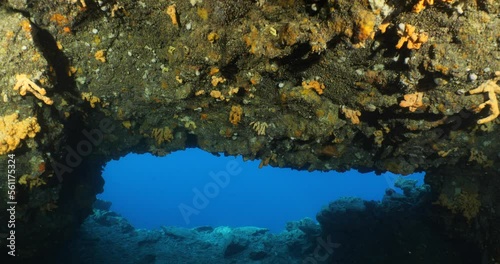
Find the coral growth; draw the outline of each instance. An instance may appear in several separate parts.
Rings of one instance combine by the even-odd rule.
[[[346,118],[351,120],[352,124],[358,124],[360,123],[359,116],[361,116],[361,112],[358,110],[356,110],[350,109],[344,106],[342,106],[341,110],[343,114],[344,114]]]
[[[265,131],[268,126],[269,125],[265,122],[256,121],[252,122],[250,124],[255,131],[256,131],[258,135],[265,135],[266,133]]]
[[[325,89],[325,85],[324,84],[319,82],[315,80],[311,80],[313,81],[303,81],[302,83],[302,87],[306,89],[312,89],[316,91],[319,95],[323,94],[323,90]]]
[[[418,13],[425,9],[426,7],[434,4],[434,0],[418,0],[418,1],[413,7],[412,11],[416,13]]]
[[[367,10],[360,10],[356,15],[357,17],[355,18],[356,22],[357,32],[357,39],[360,41],[353,47],[357,47],[357,48],[366,46],[364,44],[367,39],[373,39],[375,34],[375,29],[374,31],[375,26],[376,18],[375,14]]]
[[[39,177],[31,177],[28,175],[24,175],[19,179],[18,183],[22,185],[26,185],[29,186],[30,191],[32,188],[41,186],[46,184],[46,182],[42,179]]]
[[[425,9],[428,6],[430,6],[434,4],[434,0],[418,0],[418,1],[413,7],[412,11],[416,13],[418,13]],[[441,0],[441,2],[449,3],[453,3],[455,1],[453,0]]]
[[[21,121],[18,121],[18,113],[13,113],[13,114],[1,117],[0,118],[0,155],[4,155],[11,151],[15,150],[23,139],[27,137],[33,138],[41,129],[35,117],[30,117],[25,119]]]
[[[223,83],[227,80],[225,78],[218,76],[212,76],[211,78],[211,82],[212,86],[216,87],[219,83]]]
[[[13,89],[15,90],[19,90],[19,94],[22,96],[26,95],[27,91],[31,92],[34,96],[41,100],[46,104],[48,105],[52,105],[53,104],[53,100],[47,97],[45,89],[40,87],[28,78],[26,74],[20,74],[16,75],[16,77],[17,82]]]
[[[207,40],[211,43],[213,43],[219,39],[219,35],[215,32],[210,32],[207,36]]]
[[[189,130],[192,131],[197,128],[196,124],[189,116],[185,116],[179,120],[184,123],[184,127]]]
[[[241,120],[241,117],[243,113],[243,110],[241,106],[237,105],[233,105],[231,108],[230,114],[229,116],[229,120],[233,125],[237,125]]]
[[[381,146],[383,142],[384,138],[383,135],[383,131],[381,130],[377,130],[373,132],[374,137],[374,141],[377,146]]]
[[[399,49],[403,47],[404,43],[408,43],[406,45],[408,49],[416,49],[416,50],[420,49],[422,44],[428,41],[429,37],[427,33],[423,32],[416,32],[416,28],[409,24],[400,23],[399,25],[397,33],[400,38],[398,42],[395,47]]]
[[[225,100],[225,96],[222,94],[223,93],[217,90],[213,90],[210,92],[210,96],[216,99],[221,100]]]
[[[102,49],[97,51],[96,52],[94,55],[95,59],[103,63],[106,62],[106,51]]]
[[[401,101],[399,105],[402,107],[408,107],[410,112],[414,112],[415,111],[419,108],[423,106],[422,100],[423,96],[423,93],[421,92],[416,92],[416,93],[404,95],[404,100]]]
[[[469,91],[469,94],[487,93],[489,100],[483,103],[478,106],[478,111],[482,110],[486,105],[489,105],[491,114],[487,117],[478,120],[476,123],[481,124],[489,122],[497,118],[500,114],[498,102],[496,94],[500,94],[500,86],[496,82],[500,80],[500,72],[496,72],[497,77],[491,80],[486,81],[478,87],[474,89]]]
[[[167,15],[171,18],[171,21],[174,26],[178,26],[178,22],[176,9],[176,5],[175,4],[171,4],[173,5],[168,6],[166,11]]]
[[[96,104],[101,102],[100,98],[99,98],[96,96],[91,92],[82,92],[81,94],[81,98],[89,102],[91,107],[94,108],[95,108]]]
[[[172,130],[169,127],[165,126],[167,127],[159,128],[155,128],[152,130],[151,137],[153,137],[156,141],[157,145],[161,145],[164,142],[170,142],[173,138]]]

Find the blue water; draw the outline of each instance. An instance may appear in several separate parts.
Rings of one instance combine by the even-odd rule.
[[[305,217],[315,218],[316,213],[331,201],[343,196],[356,196],[368,200],[381,200],[386,188],[392,187],[397,176],[389,173],[379,176],[372,173],[361,174],[353,170],[345,173],[331,172],[310,172],[275,168],[268,166],[258,169],[260,161],[245,161],[240,157],[218,157],[198,149],[190,149],[185,151],[179,151],[163,157],[156,157],[149,154],[130,154],[117,161],[110,161],[106,166],[103,173],[105,181],[104,192],[97,197],[112,202],[111,210],[116,211],[129,220],[135,228],[156,229],[163,225],[171,225],[183,227],[193,227],[207,225],[214,226],[256,226],[268,228],[273,232],[279,232],[284,229],[286,222],[299,220]],[[407,176],[419,180],[419,184],[423,182],[424,173]]]

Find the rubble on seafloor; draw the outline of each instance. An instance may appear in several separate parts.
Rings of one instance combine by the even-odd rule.
[[[18,241],[30,237],[30,243],[19,242],[26,258],[50,252],[66,239],[91,211],[95,195],[102,190],[101,166],[108,161],[132,152],[162,155],[193,146],[211,152],[262,160],[261,166],[287,167],[304,170],[345,171],[352,168],[360,171],[391,172],[405,175],[424,170],[431,192],[433,224],[448,236],[476,248],[482,261],[500,262],[500,213],[498,189],[500,185],[500,142],[498,138],[498,84],[500,73],[500,2],[489,0],[466,1],[376,0],[294,0],[90,1],[30,1],[0,0],[0,58],[3,64],[0,80],[0,118],[11,123],[0,126],[0,162],[4,164],[15,155],[17,169],[16,218],[19,224]],[[0,182],[1,190],[8,190],[8,180]],[[25,133],[13,132],[13,126],[22,126]],[[0,215],[0,222],[7,222],[7,215]],[[10,198],[2,196],[2,205]],[[2,227],[0,233],[7,234],[8,230]]]
[[[166,226],[152,230],[136,229],[124,218],[110,210],[111,203],[97,199],[93,213],[82,225],[76,234],[56,257],[58,263],[110,262],[131,263],[156,263],[160,262],[181,263],[231,263],[326,263],[394,263],[396,257],[398,262],[411,263],[420,263],[424,259],[432,263],[474,261],[468,257],[474,254],[464,254],[453,250],[455,244],[429,225],[430,217],[425,208],[430,201],[430,190],[428,185],[417,186],[417,180],[407,180],[399,178],[395,183],[395,187],[404,191],[400,193],[389,187],[381,201],[367,201],[354,197],[343,197],[325,206],[317,215],[317,222],[310,218],[288,222],[279,233],[265,228],[251,227],[202,226],[193,228]]]

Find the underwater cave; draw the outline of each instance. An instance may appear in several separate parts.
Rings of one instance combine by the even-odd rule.
[[[1,263],[275,263],[411,263],[500,264],[500,167],[499,112],[500,76],[500,1],[346,0],[283,0],[97,1],[92,0],[38,1],[0,0],[0,101],[0,171],[4,176],[0,183]],[[152,160],[169,159],[177,165],[156,173],[160,165],[128,160],[130,154],[147,156]],[[106,176],[119,158],[124,160],[122,171]],[[355,183],[352,192],[344,193],[348,181]]]
[[[377,221],[387,221],[377,233],[384,233],[389,236],[395,223],[405,225],[407,214],[418,208],[418,204],[424,202],[430,191],[429,186],[423,185],[423,173],[404,176],[387,173],[380,175],[369,173],[362,174],[353,170],[344,173],[304,171],[263,166],[262,161],[245,161],[240,157],[226,157],[220,154],[215,155],[198,149],[188,149],[169,154],[164,157],[155,157],[149,154],[130,154],[115,161],[108,162],[101,173],[105,181],[103,193],[98,195],[93,214],[83,224],[79,232],[60,256],[59,262],[73,262],[85,259],[91,262],[127,262],[131,255],[147,258],[154,256],[156,261],[165,261],[165,255],[171,261],[195,263],[205,255],[215,255],[219,252],[225,252],[224,259],[245,263],[265,259],[268,263],[321,261],[327,255],[313,252],[334,250],[337,257],[353,259],[357,258],[351,244],[357,244],[362,237],[350,238],[337,233],[321,234],[321,230],[329,230],[328,218],[336,219],[329,214],[336,214],[343,222],[336,229],[358,229]],[[207,249],[198,248],[199,255],[193,255],[179,248],[190,246],[196,248],[199,244]],[[333,248],[324,247],[320,240],[328,235],[337,239],[333,242],[329,241]],[[106,240],[106,246],[97,243],[89,246],[85,240]],[[271,251],[275,252],[274,257],[259,250],[265,245]],[[162,247],[170,243],[178,243],[174,249]],[[371,245],[355,249],[369,252]],[[228,253],[234,245],[238,252]],[[134,246],[148,243],[147,247]],[[117,237],[109,234],[123,233]],[[150,236],[157,237],[148,242]],[[340,249],[343,245],[350,250]],[[282,245],[282,241],[287,241],[286,246]],[[380,216],[372,217],[373,212]],[[220,233],[224,229],[224,237]]]

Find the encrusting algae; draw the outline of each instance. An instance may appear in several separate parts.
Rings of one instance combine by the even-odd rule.
[[[29,186],[30,191],[33,187],[38,187],[46,184],[46,182],[38,176],[39,177],[32,177],[28,175],[24,175],[22,176],[21,176],[18,182],[20,184]]]
[[[467,220],[469,222],[476,217],[480,210],[481,204],[478,194],[469,192],[462,191],[457,195],[450,199],[446,194],[441,193],[437,201],[433,203],[442,206],[452,211],[454,214],[461,213]]]

